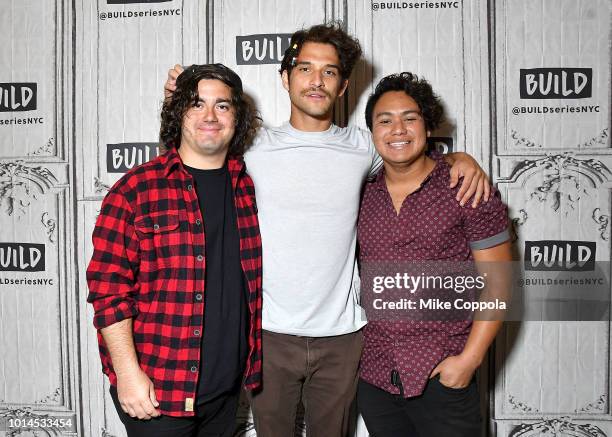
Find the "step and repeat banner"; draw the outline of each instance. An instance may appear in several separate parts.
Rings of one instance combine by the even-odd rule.
[[[294,30],[335,19],[361,42],[365,55],[355,68],[346,96],[335,108],[335,123],[365,125],[363,114],[367,97],[380,78],[393,72],[412,71],[427,78],[443,100],[449,119],[434,134],[436,148],[443,152],[467,151],[488,171],[509,207],[516,257],[527,262],[544,262],[560,271],[572,269],[570,250],[588,247],[587,261],[609,261],[612,171],[611,128],[612,2],[608,0],[481,0],[452,1],[278,0],[0,0],[0,171],[0,436],[32,435],[117,437],[126,435],[108,394],[108,380],[102,375],[91,306],[86,303],[85,269],[92,252],[91,234],[104,193],[128,170],[158,155],[159,115],[167,71],[171,66],[222,62],[242,76],[246,92],[254,99],[268,127],[288,120],[290,105],[278,73],[280,59]],[[479,374],[484,419],[490,436],[612,436],[610,322],[541,322],[506,323]],[[247,402],[239,411],[237,436],[256,436]],[[355,436],[368,436],[362,422],[354,420]],[[297,435],[306,432],[299,414]]]

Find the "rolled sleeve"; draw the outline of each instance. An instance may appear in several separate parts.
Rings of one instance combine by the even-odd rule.
[[[136,281],[139,263],[139,245],[133,224],[133,213],[125,197],[120,193],[112,191],[105,197],[92,237],[94,251],[86,272],[86,276],[89,289],[87,301],[93,304],[94,312],[94,327],[100,329],[130,317],[134,317],[138,312],[136,297],[139,287]]]
[[[501,232],[493,236],[480,240],[476,241],[472,241],[469,243],[472,250],[482,250],[490,248],[496,246],[509,240],[510,236],[508,229],[506,229]]]
[[[464,213],[464,220],[463,224],[466,235],[472,250],[483,250],[493,247],[510,240],[510,236],[508,228],[508,221],[507,208],[501,199],[499,191],[492,187],[491,196],[488,202],[481,202],[476,208],[466,207],[462,209]]]

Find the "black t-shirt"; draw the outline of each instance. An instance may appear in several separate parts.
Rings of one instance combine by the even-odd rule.
[[[247,338],[248,328],[248,314],[246,300],[246,288],[240,261],[240,244],[232,186],[227,166],[211,170],[202,170],[184,166],[194,179],[204,226],[205,238],[206,280],[205,289],[204,322],[197,403],[201,404],[225,393],[234,391],[241,381],[245,366],[248,350]]]

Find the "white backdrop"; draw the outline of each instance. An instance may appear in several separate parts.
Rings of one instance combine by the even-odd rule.
[[[255,100],[268,126],[288,119],[289,102],[276,69],[289,34],[299,28],[332,19],[342,20],[347,30],[361,41],[365,56],[355,69],[347,96],[336,108],[336,123],[362,125],[365,100],[376,80],[389,73],[408,70],[425,76],[444,100],[450,120],[435,133],[443,150],[466,151],[474,155],[491,174],[508,205],[516,234],[515,250],[522,258],[526,242],[548,240],[593,242],[597,261],[610,261],[611,167],[610,139],[612,8],[611,0],[475,0],[455,1],[275,0],[0,0],[0,265],[0,435],[35,435],[30,429],[10,429],[16,418],[62,418],[71,425],[46,427],[47,435],[123,436],[100,365],[90,306],[86,304],[85,268],[92,251],[90,236],[104,192],[128,169],[156,155],[162,88],[169,66],[222,61],[242,75],[246,90]],[[610,401],[610,322],[527,322],[507,324],[479,375],[489,436],[612,436]],[[243,410],[237,435],[255,436],[247,410]],[[360,422],[355,435],[368,436]]]

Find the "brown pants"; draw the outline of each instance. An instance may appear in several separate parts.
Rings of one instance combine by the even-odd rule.
[[[363,344],[363,336],[361,332],[329,337],[304,337],[263,331],[263,379],[262,390],[249,395],[258,437],[291,437],[295,435],[296,412],[300,401],[304,404],[306,429],[308,437],[345,437],[348,433],[351,414],[351,407],[355,396],[358,378],[358,366]]]

